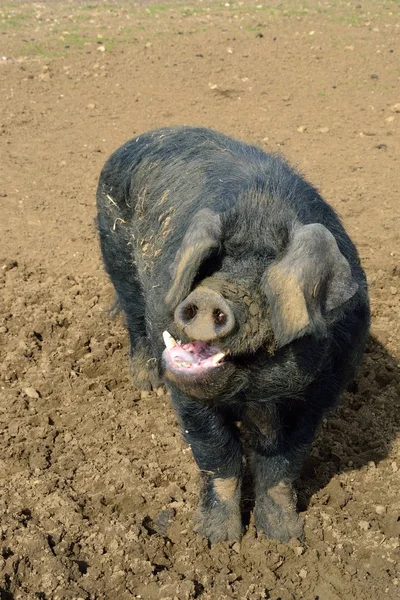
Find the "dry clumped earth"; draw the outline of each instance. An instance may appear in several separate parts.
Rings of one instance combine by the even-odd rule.
[[[399,307],[400,303],[399,231],[400,9],[398,0],[325,1],[167,2],[61,1],[5,2],[0,7],[1,180],[0,263],[0,600],[129,599],[161,600],[218,599],[325,600],[398,598],[400,579]],[[110,319],[111,286],[103,272],[94,225],[96,180],[109,153],[130,137],[151,128],[178,123],[206,125],[288,156],[337,209],[358,247],[369,279],[373,319],[372,335],[359,376],[344,395],[342,404],[323,423],[299,484],[299,507],[305,518],[305,539],[283,544],[257,537],[251,518],[242,543],[212,545],[192,531],[191,519],[197,503],[197,469],[182,439],[167,396],[162,393],[139,394],[130,380],[127,365],[128,341],[121,319]]]

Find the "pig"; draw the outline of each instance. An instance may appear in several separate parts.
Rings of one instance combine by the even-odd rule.
[[[244,532],[241,510],[241,489],[245,467],[254,484],[254,523],[259,533],[283,541],[302,536],[303,524],[296,508],[296,483],[322,417],[334,405],[355,374],[363,353],[370,317],[366,280],[356,249],[332,208],[323,200],[317,190],[279,156],[205,128],[182,126],[160,129],[134,137],[111,155],[101,173],[97,189],[98,229],[103,260],[125,318],[130,340],[130,365],[135,384],[145,391],[166,384],[184,436],[200,471],[201,489],[195,529],[213,542],[240,539]]]

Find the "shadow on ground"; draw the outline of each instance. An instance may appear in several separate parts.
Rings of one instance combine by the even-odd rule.
[[[368,341],[363,361],[356,379],[349,385],[347,390],[343,395],[339,406],[327,416],[314,442],[311,453],[305,464],[298,486],[299,495],[298,502],[299,510],[306,510],[311,501],[312,496],[325,487],[335,475],[362,467],[372,463],[378,464],[388,456],[392,443],[400,431],[400,369],[396,360],[377,339],[371,336]]]

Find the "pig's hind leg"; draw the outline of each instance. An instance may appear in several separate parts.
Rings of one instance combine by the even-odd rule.
[[[144,296],[138,276],[137,269],[131,248],[127,241],[127,234],[123,222],[117,220],[111,221],[109,211],[103,211],[99,208],[98,225],[101,247],[105,268],[115,289],[118,303],[123,310],[130,339],[130,370],[136,386],[142,390],[150,390],[160,386],[157,361],[152,355],[151,348],[147,335],[145,317],[146,306]]]

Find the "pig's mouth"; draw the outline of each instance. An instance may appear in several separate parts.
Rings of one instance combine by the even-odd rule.
[[[166,348],[163,354],[167,367],[177,373],[192,376],[200,375],[221,366],[225,355],[219,348],[203,341],[195,341],[184,344],[177,342],[169,333],[165,331],[163,337]]]

